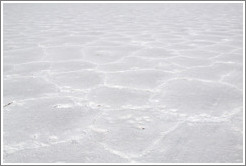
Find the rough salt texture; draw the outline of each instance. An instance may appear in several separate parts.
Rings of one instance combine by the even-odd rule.
[[[243,12],[243,4],[166,4],[44,4],[3,4],[3,11],[3,123],[3,158],[5,163],[173,163],[243,163]]]

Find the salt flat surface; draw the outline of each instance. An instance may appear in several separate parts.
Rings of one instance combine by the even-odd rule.
[[[242,4],[177,4],[4,4],[3,9],[3,98],[3,158],[6,163],[127,163],[133,162],[142,163],[243,163],[243,21]]]

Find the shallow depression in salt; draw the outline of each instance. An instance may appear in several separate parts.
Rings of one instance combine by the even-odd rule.
[[[160,4],[68,4],[11,4],[3,4],[3,142],[3,158],[5,163],[239,163],[243,162],[243,4],[217,4],[185,4],[180,3],[170,4],[166,3]]]

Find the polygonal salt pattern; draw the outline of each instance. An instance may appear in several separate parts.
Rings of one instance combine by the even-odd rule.
[[[2,110],[3,120],[3,163],[11,163],[145,163],[243,163],[243,157],[243,55],[243,3],[129,3],[125,3],[24,3],[3,3],[3,104]]]

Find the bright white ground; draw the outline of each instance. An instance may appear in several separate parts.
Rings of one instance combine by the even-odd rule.
[[[243,154],[243,25],[242,4],[4,4],[3,45],[3,120],[4,162],[32,163],[57,162],[77,163],[92,162],[96,163],[113,162],[161,163],[210,162],[242,162]]]

